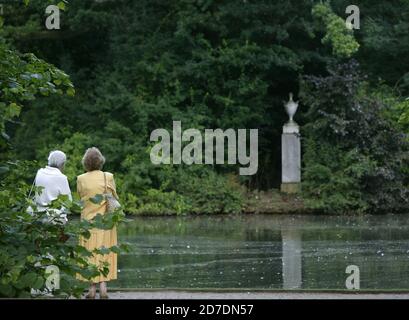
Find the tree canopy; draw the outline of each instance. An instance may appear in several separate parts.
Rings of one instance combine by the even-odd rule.
[[[409,113],[406,97],[409,93],[407,15],[409,11],[409,2],[404,0],[389,2],[357,1],[361,16],[360,30],[348,30],[345,25],[347,0],[320,1],[214,0],[86,1],[71,0],[65,3],[61,18],[61,30],[46,30],[44,26],[46,1],[36,0],[27,4],[9,4],[4,9],[4,26],[0,31],[7,44],[21,52],[29,52],[65,71],[52,79],[45,78],[46,90],[60,90],[54,87],[65,86],[73,94],[72,86],[58,78],[68,75],[75,86],[75,96],[47,96],[26,103],[21,115],[21,123],[8,123],[7,128],[13,138],[13,153],[16,158],[43,160],[50,149],[58,147],[68,152],[70,159],[67,171],[73,187],[76,175],[82,170],[79,161],[85,148],[92,145],[98,145],[109,160],[107,169],[116,173],[130,212],[201,212],[240,211],[241,185],[251,188],[266,189],[277,187],[281,181],[280,138],[283,123],[287,117],[282,106],[290,91],[299,96],[305,75],[320,77],[329,76],[328,67],[354,59],[360,63],[355,65],[366,77],[355,85],[371,88],[365,92],[387,105],[377,119],[381,122],[388,116],[396,132],[407,133]],[[156,128],[171,128],[173,119],[182,121],[183,128],[259,128],[259,169],[256,175],[249,177],[237,177],[237,166],[179,166],[155,167],[149,161],[149,133]],[[296,120],[301,125],[321,121],[320,114],[312,112],[312,97],[320,97],[328,88],[303,96]],[[323,137],[305,130],[305,141],[313,139],[317,145],[324,143]],[[20,108],[8,103],[11,114],[18,113]],[[305,144],[305,153],[311,155],[312,144]],[[338,137],[324,141],[330,145],[338,142]],[[302,165],[307,174],[311,161]],[[360,131],[354,133],[357,140],[362,139]],[[326,108],[335,108],[330,99]],[[406,153],[404,146],[397,153]],[[374,130],[366,132],[373,138]]]

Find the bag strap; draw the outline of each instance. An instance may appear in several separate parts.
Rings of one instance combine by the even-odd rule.
[[[105,190],[105,194],[107,194],[107,187],[106,174],[107,173],[103,172],[104,176],[104,182]]]
[[[28,198],[30,198],[35,184],[37,175],[36,175],[31,186],[28,196]]]

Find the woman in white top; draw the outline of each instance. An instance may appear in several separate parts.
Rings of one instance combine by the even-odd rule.
[[[68,195],[71,202],[72,198],[71,193],[67,177],[62,173],[66,160],[66,155],[60,150],[50,152],[48,159],[48,165],[44,168],[39,169],[36,175],[35,182],[35,187],[42,187],[40,194],[36,193],[35,200],[37,206],[37,210],[41,212],[47,210],[47,206],[49,206],[53,200],[57,199],[61,195]],[[61,209],[56,209],[48,210],[47,215],[50,216],[50,220],[57,223],[66,223],[67,221],[66,209],[62,207]]]

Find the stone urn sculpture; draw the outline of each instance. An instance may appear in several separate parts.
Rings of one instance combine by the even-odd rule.
[[[288,102],[284,103],[285,109],[289,117],[289,121],[284,124],[281,138],[282,166],[282,178],[281,191],[285,193],[296,193],[300,191],[301,173],[301,143],[299,126],[293,119],[294,116],[298,108],[299,103],[293,101],[293,94],[290,93]]]
[[[299,102],[294,102],[293,99],[293,93],[290,93],[289,96],[289,101],[284,105],[285,107],[285,109],[289,117],[289,123],[293,123],[295,122],[293,119],[294,116],[298,108]]]

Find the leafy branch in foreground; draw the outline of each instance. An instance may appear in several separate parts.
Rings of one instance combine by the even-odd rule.
[[[123,221],[124,214],[120,211],[107,215],[98,215],[91,221],[73,220],[64,225],[52,216],[52,211],[65,206],[72,214],[81,210],[81,204],[78,200],[68,201],[67,196],[62,196],[57,199],[43,212],[37,210],[30,199],[26,198],[30,186],[16,176],[28,171],[24,168],[28,163],[16,163],[7,174],[2,174],[2,181],[0,185],[0,297],[30,297],[35,289],[40,293],[46,292],[46,282],[49,275],[45,269],[49,266],[56,266],[60,273],[60,288],[53,292],[54,296],[68,297],[72,296],[79,297],[88,284],[75,279],[78,274],[86,279],[90,279],[100,274],[107,274],[109,270],[106,265],[98,267],[89,263],[87,258],[94,253],[106,254],[112,251],[118,253],[127,248],[123,245],[110,248],[101,248],[91,252],[78,244],[79,236],[90,238],[90,229],[95,228],[109,229]],[[29,206],[33,208],[33,213],[26,212]],[[14,185],[10,183],[10,179],[14,181]]]

